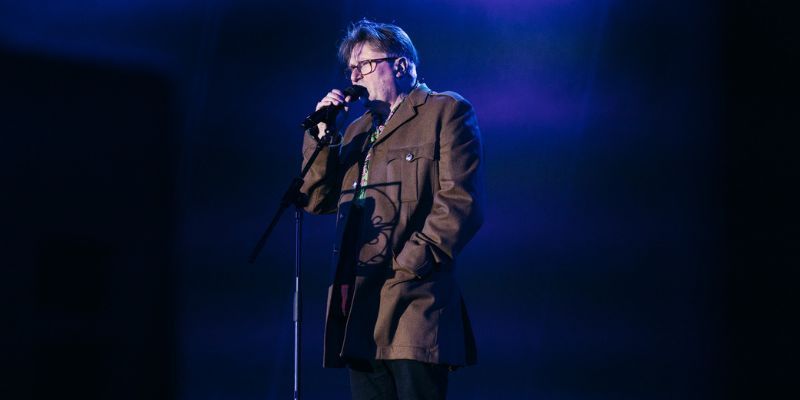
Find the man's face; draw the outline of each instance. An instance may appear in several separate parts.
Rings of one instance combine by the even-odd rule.
[[[363,76],[357,72],[351,73],[350,79],[353,84],[363,86],[368,90],[369,97],[365,107],[377,106],[376,102],[385,103],[391,103],[396,96],[397,90],[395,79],[394,60],[376,61],[374,71]],[[348,65],[352,68],[357,65],[360,61],[372,59],[378,59],[387,57],[386,53],[378,51],[369,43],[359,43],[353,48]]]

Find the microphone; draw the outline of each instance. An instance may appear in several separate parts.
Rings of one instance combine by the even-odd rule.
[[[338,106],[331,105],[325,106],[314,112],[305,118],[301,125],[304,130],[306,130],[316,126],[318,123],[332,121],[336,116],[340,110],[344,108],[344,103],[340,103]],[[362,86],[357,85],[353,85],[343,90],[344,97],[351,96],[350,102],[354,102],[359,98],[368,94],[367,89]]]

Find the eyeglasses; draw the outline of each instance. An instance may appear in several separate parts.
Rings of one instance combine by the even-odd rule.
[[[352,67],[348,67],[344,69],[345,78],[350,79],[352,76],[353,71],[358,71],[359,75],[363,77],[364,76],[371,73],[375,70],[378,63],[380,62],[398,59],[400,57],[386,57],[382,58],[363,60],[358,62],[356,66]]]

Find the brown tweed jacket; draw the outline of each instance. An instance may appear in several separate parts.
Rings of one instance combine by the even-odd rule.
[[[435,93],[423,84],[413,90],[388,122],[381,136],[373,145],[363,216],[358,222],[357,237],[349,238],[355,244],[354,289],[349,313],[346,317],[336,310],[339,299],[335,283],[329,287],[324,344],[324,366],[342,367],[347,357],[367,359],[411,359],[425,362],[458,366],[476,363],[475,341],[459,287],[454,277],[456,257],[483,223],[479,203],[479,170],[482,153],[479,130],[472,106],[458,94],[451,92]],[[340,247],[346,234],[345,229],[373,123],[371,114],[366,113],[348,127],[339,146],[325,148],[312,165],[301,191],[309,196],[308,213],[332,213],[337,211],[337,231],[333,257],[333,275],[342,267]],[[313,152],[317,141],[310,135],[306,135],[303,148],[304,164]]]

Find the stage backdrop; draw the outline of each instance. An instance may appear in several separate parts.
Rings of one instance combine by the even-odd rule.
[[[731,159],[721,129],[724,14],[720,7],[701,2],[522,0],[290,1],[76,1],[55,3],[5,2],[0,7],[0,47],[4,72],[2,93],[4,173],[16,187],[4,194],[14,207],[6,233],[14,235],[7,258],[14,278],[6,291],[24,298],[13,318],[11,363],[21,372],[20,388],[33,386],[35,397],[79,394],[86,399],[284,399],[291,395],[292,357],[293,221],[285,214],[255,265],[245,262],[291,178],[299,172],[302,133],[297,125],[328,90],[347,86],[336,58],[337,43],[350,22],[363,18],[400,24],[415,42],[420,56],[419,75],[434,91],[455,90],[474,104],[482,133],[485,225],[461,255],[458,273],[479,346],[479,364],[451,374],[451,399],[687,399],[730,398],[729,311],[725,287],[726,161]],[[307,398],[347,399],[349,395],[346,371],[321,369],[323,316],[334,227],[332,216],[306,216],[304,244],[304,388]]]

